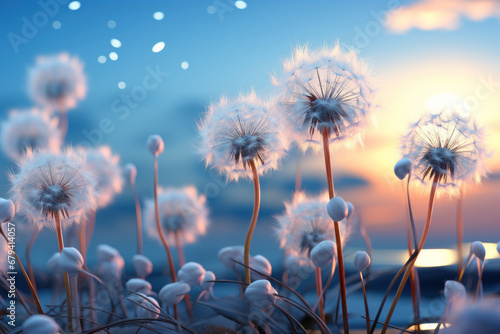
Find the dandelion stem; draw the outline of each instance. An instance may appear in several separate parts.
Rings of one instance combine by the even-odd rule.
[[[19,266],[27,283],[34,300],[39,314],[44,314],[43,310],[40,303],[38,296],[23,265],[14,249],[13,248],[13,253],[16,259],[16,262]],[[6,243],[9,244],[9,240],[5,234],[3,230],[1,224],[0,227],[0,232],[5,240]]]
[[[458,282],[460,282],[461,283],[466,269],[471,262],[472,260],[472,254],[471,252],[468,256],[466,261],[458,277]]]
[[[319,299],[319,309],[320,317],[323,322],[325,322],[324,301],[322,290],[323,290],[322,285],[321,268],[316,266],[315,271],[316,285],[317,295]]]
[[[462,251],[463,245],[463,191],[461,187],[459,196],[457,200],[457,243],[458,265],[458,274],[460,275],[461,269],[462,271],[463,261],[463,249]]]
[[[301,190],[302,184],[302,179],[301,164],[301,160],[302,160],[300,152],[298,152],[297,156],[296,167],[296,171],[295,188],[295,192],[299,192]]]
[[[176,274],[172,256],[170,248],[166,240],[160,223],[158,201],[158,160],[155,155],[154,164],[154,190],[155,210],[157,227],[159,235],[167,254],[167,258],[169,263],[170,271],[172,279],[172,282],[176,282]],[[174,304],[174,316],[177,321],[178,319],[177,306]]]
[[[251,168],[253,176],[254,190],[254,207],[252,217],[248,231],[246,236],[244,248],[244,261],[245,267],[244,271],[245,277],[245,282],[248,286],[251,282],[251,278],[249,266],[250,258],[250,246],[252,237],[256,224],[259,212],[260,206],[260,189],[259,178],[257,168],[254,160],[250,160],[249,164]]]
[[[398,288],[397,292],[390,309],[383,327],[381,334],[385,334],[387,330],[390,320],[407,281],[412,271],[419,254],[423,247],[430,228],[430,226],[433,210],[435,200],[435,196],[440,174],[436,173],[434,177],[429,199],[428,210],[427,216],[423,233],[420,242],[416,251],[417,253],[414,259],[412,260],[407,268]]]
[[[71,278],[71,283],[70,281],[72,296],[74,298],[73,302],[75,306],[74,309],[75,309],[75,313],[74,317],[75,321],[75,327],[77,328],[74,328],[75,332],[81,332],[80,323],[77,319],[80,319],[79,299],[78,290],[78,277],[76,274],[75,276]]]
[[[39,228],[35,228],[28,243],[26,247],[26,258],[28,269],[29,276],[35,292],[37,292],[37,290],[34,272],[31,259],[31,252],[32,248],[38,237],[40,230]]]
[[[349,332],[348,316],[346,292],[345,274],[343,258],[342,244],[339,223],[340,222],[334,221],[335,235],[336,241],[338,262],[339,270],[339,274],[340,292],[342,304],[342,314],[343,318],[344,334],[348,334]],[[329,130],[325,127],[322,131],[323,139],[323,143],[325,163],[328,187],[329,195],[329,199],[335,197],[333,178],[331,165],[331,161],[329,143]]]
[[[178,256],[179,266],[180,267],[184,266],[185,262],[185,257],[183,245],[180,237],[180,233],[178,231],[174,234],[177,251]],[[184,297],[184,299],[189,317],[192,318],[192,308],[190,300],[190,296],[191,295],[187,294]]]
[[[69,332],[73,332],[72,302],[70,284],[68,272],[63,272],[63,274],[66,296],[67,304],[67,308],[68,326]],[[64,247],[63,235],[62,230],[59,214],[57,211],[54,215],[58,244],[59,252],[61,253]]]
[[[64,107],[62,107],[60,103],[58,107],[59,117],[59,126],[61,134],[61,139],[64,141],[66,138],[68,131],[69,126],[69,122],[68,115]]]
[[[134,197],[136,214],[137,228],[137,238],[138,254],[142,254],[143,252],[143,239],[142,222],[141,209],[139,197],[137,193],[135,185],[135,180],[131,185],[132,192]]]
[[[367,330],[367,334],[369,334],[371,326],[370,321],[369,311],[365,285],[362,272],[359,272],[362,288],[363,295],[365,308],[366,322]]]
[[[477,262],[478,278],[478,282],[476,292],[476,300],[479,300],[480,290],[481,290],[482,278],[484,270],[484,262],[481,260],[477,258]]]

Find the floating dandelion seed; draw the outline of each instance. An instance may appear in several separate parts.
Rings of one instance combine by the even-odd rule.
[[[103,208],[110,204],[116,194],[118,194],[122,192],[124,182],[121,168],[119,164],[119,155],[113,155],[110,146],[100,146],[102,147],[90,149],[86,151],[86,161],[96,180],[95,190],[96,192],[96,201],[97,207]]]
[[[210,105],[204,120],[199,126],[201,141],[200,151],[206,162],[207,166],[211,165],[221,173],[226,174],[229,179],[237,180],[241,177],[252,178],[249,162],[253,161],[258,165],[257,169],[260,174],[270,170],[276,169],[288,146],[286,140],[282,134],[283,130],[283,125],[280,118],[263,102],[253,92],[233,100],[222,97],[218,103]]]
[[[297,47],[294,51],[292,57],[284,61],[284,71],[282,75],[273,77],[272,82],[278,88],[281,99],[279,108],[287,117],[290,122],[291,135],[303,150],[311,149],[320,150],[323,140],[322,136],[326,133],[330,144],[338,141],[350,146],[354,143],[361,143],[361,134],[366,126],[374,108],[372,101],[374,90],[371,85],[366,65],[353,50],[343,50],[338,43],[335,47],[311,51],[306,47]]]
[[[181,188],[170,188],[160,189],[158,194],[159,214],[161,225],[165,234],[169,240],[169,244],[177,245],[178,244],[193,243],[199,235],[205,235],[208,223],[208,211],[205,204],[206,199],[204,195],[199,195],[195,187],[191,186]],[[148,234],[152,237],[159,239],[156,223],[154,200],[146,201],[145,214],[145,221]]]
[[[20,111],[14,110],[10,112],[8,120],[2,123],[1,128],[1,136],[2,148],[5,154],[12,159],[19,159],[25,153],[28,148],[34,149],[41,148],[46,148],[49,150],[59,150],[62,144],[62,135],[58,127],[58,119],[52,118],[46,113],[38,109],[34,108],[33,109]]]
[[[461,187],[471,182],[479,183],[486,173],[486,168],[484,162],[487,156],[482,131],[475,122],[461,114],[448,109],[444,109],[439,113],[424,113],[419,120],[411,125],[409,131],[403,138],[402,150],[404,155],[412,161],[413,178],[426,184],[436,178],[439,189],[448,191],[450,195],[457,195]]]
[[[73,223],[79,223],[81,219],[95,208],[95,180],[85,161],[85,155],[80,151],[69,148],[61,152],[57,151],[39,150],[33,151],[29,148],[25,156],[19,160],[18,165],[19,169],[17,173],[10,176],[12,186],[11,188],[12,198],[18,209],[18,213],[34,224],[49,227],[54,227],[53,219],[58,215],[61,219],[62,226],[68,226]]]
[[[32,98],[41,105],[55,109],[61,112],[65,112],[75,107],[78,101],[83,99],[86,94],[86,78],[83,72],[83,64],[75,57],[70,57],[66,52],[55,56],[39,57],[38,56],[35,67],[31,68],[29,72],[29,91]]]

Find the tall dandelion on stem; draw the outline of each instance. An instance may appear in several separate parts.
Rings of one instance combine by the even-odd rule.
[[[62,152],[55,152],[42,150],[34,151],[28,150],[26,154],[18,163],[18,173],[10,176],[12,186],[11,191],[13,201],[19,209],[19,214],[25,217],[37,227],[48,227],[56,230],[59,251],[61,252],[64,247],[62,228],[78,222],[95,208],[95,181],[85,161],[85,155],[81,152],[69,148]],[[67,301],[68,327],[71,332],[73,328],[71,297],[68,273],[64,272],[64,281]]]
[[[200,152],[207,164],[212,166],[221,173],[226,174],[227,178],[237,181],[239,177],[252,179],[254,186],[254,207],[251,220],[245,241],[244,252],[244,262],[246,266],[250,266],[250,247],[253,234],[256,226],[260,205],[260,190],[259,175],[277,168],[279,162],[288,147],[288,141],[283,134],[284,126],[283,119],[275,113],[276,108],[270,108],[268,103],[262,102],[253,92],[234,99],[221,98],[218,103],[210,105],[203,121],[199,126],[201,141]],[[251,282],[250,269],[245,267],[245,282],[248,286]]]
[[[281,90],[281,110],[290,123],[291,134],[303,151],[311,148],[318,152],[322,147],[324,154],[329,197],[335,197],[331,160],[330,145],[336,143],[349,147],[361,142],[361,133],[367,124],[374,107],[372,103],[373,89],[368,79],[367,67],[363,61],[359,59],[354,51],[345,50],[337,44],[333,47],[311,51],[306,47],[297,47],[294,51],[292,57],[284,61],[284,74],[272,78],[273,84]],[[342,309],[345,333],[349,332],[344,268],[341,239],[336,240],[340,281],[340,289],[342,301]],[[335,232],[339,236],[339,222],[333,221]]]
[[[410,130],[403,140],[403,153],[412,163],[412,178],[422,184],[427,185],[431,181],[431,188],[427,216],[423,233],[416,251],[416,255],[407,268],[401,281],[385,322],[382,333],[386,332],[393,313],[403,289],[412,271],[419,254],[423,247],[429,231],[436,194],[440,192],[446,192],[452,196],[458,194],[461,187],[468,182],[480,182],[486,172],[484,161],[487,155],[482,138],[482,132],[474,122],[467,122],[458,114],[452,110],[444,109],[439,112],[427,112],[416,122],[410,126]],[[372,334],[376,325],[376,319],[372,328]]]
[[[176,281],[176,273],[174,264],[170,248],[168,243],[164,236],[163,231],[161,227],[159,210],[158,201],[158,156],[163,153],[164,149],[164,143],[162,139],[159,135],[149,135],[147,142],[147,146],[149,150],[154,157],[154,193],[155,215],[158,234],[166,251],[167,255],[172,282],[175,283]],[[174,314],[176,320],[178,318],[177,307],[178,305],[174,305]]]

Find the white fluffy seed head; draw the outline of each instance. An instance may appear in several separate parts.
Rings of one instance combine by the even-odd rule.
[[[315,267],[322,268],[335,261],[336,251],[336,246],[334,242],[330,240],[324,240],[316,245],[311,251],[310,256],[313,263]]]
[[[123,180],[122,171],[119,162],[120,157],[113,154],[109,146],[102,146],[95,148],[87,149],[85,153],[86,155],[86,161],[96,180],[95,188],[96,194],[96,203],[99,208],[103,208],[109,205],[117,194],[121,193],[123,188]]]
[[[233,261],[237,261],[243,264],[244,260],[244,247],[239,245],[237,246],[228,246],[223,248],[219,250],[218,255],[218,259],[226,268],[234,270],[237,266],[237,263]]]
[[[467,295],[466,290],[463,284],[457,281],[451,280],[445,281],[444,295],[447,302],[453,302],[459,300],[465,300]]]
[[[135,165],[131,163],[128,163],[124,166],[123,171],[123,175],[126,181],[129,185],[134,186],[137,174],[137,169]]]
[[[139,304],[136,309],[136,314],[138,318],[145,319],[157,319],[162,311],[158,303],[154,298],[145,296],[144,297],[140,299]]]
[[[83,269],[84,261],[83,257],[77,249],[73,247],[64,247],[60,255],[59,260],[59,264],[62,270],[72,276],[78,275]]]
[[[152,287],[150,283],[143,279],[136,278],[132,278],[126,282],[126,289],[137,293],[141,293],[147,295],[152,292]]]
[[[212,289],[215,283],[216,278],[215,274],[211,271],[206,271],[204,277],[203,281],[201,287],[202,285],[203,290],[208,290]]]
[[[327,205],[327,209],[328,213],[332,220],[337,221],[341,221],[345,219],[347,217],[348,213],[348,207],[345,202],[342,198],[337,196],[331,199],[330,200]]]
[[[165,286],[160,290],[159,295],[160,300],[168,306],[172,306],[178,303],[183,299],[185,295],[189,293],[191,289],[187,283],[183,282],[176,282],[174,283],[170,283]]]
[[[278,168],[279,163],[289,145],[288,137],[283,134],[285,125],[280,114],[266,102],[261,101],[253,92],[247,95],[242,95],[235,99],[221,98],[219,102],[209,106],[204,118],[199,127],[200,141],[199,153],[204,158],[206,165],[212,167],[219,172],[226,175],[228,179],[237,181],[240,177],[253,179],[250,163],[254,162],[257,168],[258,173],[262,174]]]
[[[206,272],[204,268],[200,264],[193,262],[189,262],[182,266],[178,273],[178,277],[180,281],[187,283],[190,287],[200,285],[204,282],[203,281]]]
[[[411,160],[407,158],[402,158],[395,164],[394,169],[395,175],[401,180],[402,180],[410,173],[412,164]]]
[[[62,53],[54,56],[38,57],[35,66],[29,70],[28,87],[31,98],[39,104],[61,112],[65,112],[75,107],[78,101],[83,99],[86,94],[86,78],[83,71],[83,64],[75,57],[70,57],[67,53]]]
[[[362,251],[359,251],[355,253],[353,264],[354,262],[354,267],[360,272],[364,271],[370,264],[371,260],[369,256],[366,252]]]
[[[162,138],[158,135],[150,135],[147,140],[147,145],[148,149],[152,155],[153,154],[156,157],[163,153],[164,149],[164,142]]]
[[[362,134],[372,121],[376,106],[373,102],[374,89],[370,81],[369,75],[366,64],[354,51],[343,48],[337,42],[335,46],[312,51],[305,47],[297,47],[290,58],[285,60],[283,74],[272,77],[272,82],[277,90],[276,95],[281,97],[277,106],[288,122],[289,136],[294,139],[304,151],[311,149],[318,151],[322,148],[323,139],[322,134],[324,130],[328,130],[330,144],[337,143],[348,148],[362,143]]]
[[[482,242],[478,241],[476,241],[471,244],[471,253],[475,255],[476,257],[482,261],[486,260],[485,259],[486,254],[486,250]]]
[[[16,209],[14,203],[10,200],[0,198],[0,222],[8,222],[12,220],[14,218]]]
[[[52,318],[45,315],[40,314],[36,314],[29,317],[22,325],[23,333],[28,334],[60,334],[61,330],[58,324]]]
[[[245,299],[254,306],[260,309],[264,309],[266,310],[273,306],[276,300],[276,296],[277,292],[272,286],[268,280],[257,280],[249,285],[245,291],[244,295],[244,299]]]
[[[182,245],[195,242],[197,237],[206,233],[208,225],[208,210],[206,206],[206,197],[198,192],[194,186],[188,186],[179,188],[160,188],[158,192],[158,205],[160,224],[167,239],[170,244],[177,246],[177,241],[180,241]],[[149,235],[160,242],[156,221],[156,217],[155,204],[153,199],[146,201],[144,213],[144,220],[146,229]]]
[[[12,110],[9,114],[9,119],[1,123],[1,143],[3,152],[11,159],[18,160],[24,155],[28,148],[33,149],[45,148],[49,150],[60,150],[62,143],[62,138],[61,133],[58,127],[58,119],[51,116],[45,111],[34,108],[29,110]]]
[[[268,276],[272,276],[272,267],[271,263],[263,256],[261,255],[257,255],[250,258],[249,264],[251,268],[263,273],[264,274]],[[251,271],[251,276],[252,280],[265,279],[267,278],[253,271]]]
[[[88,167],[84,151],[67,148],[63,151],[49,151],[45,149],[34,151],[28,149],[27,153],[18,161],[18,169],[17,173],[10,175],[12,199],[20,216],[23,216],[37,227],[55,227],[54,218],[59,215],[63,228],[67,227],[74,223],[78,224],[90,213],[96,208],[96,182],[94,174]]]
[[[153,270],[153,265],[151,261],[145,256],[140,254],[137,254],[133,256],[133,263],[136,274],[139,278],[144,278],[151,274]]]

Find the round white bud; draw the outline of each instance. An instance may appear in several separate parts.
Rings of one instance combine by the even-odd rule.
[[[200,264],[193,262],[189,262],[182,266],[178,273],[179,280],[184,282],[191,286],[201,285],[203,281],[206,272],[204,268]]]
[[[337,221],[335,222],[341,221],[347,217],[348,212],[348,208],[344,200],[340,197],[334,197],[329,201],[327,205],[327,209],[328,213],[332,220]]]
[[[22,325],[23,333],[28,334],[58,334],[62,332],[59,326],[56,321],[45,315],[37,314],[29,317]]]
[[[265,257],[261,255],[256,255],[258,256],[251,257],[249,263],[250,267],[268,276],[271,276],[272,272],[272,266],[271,264]],[[265,279],[266,279],[266,277],[259,274],[257,272],[251,271],[251,276],[252,280]]]
[[[486,253],[486,251],[484,246],[481,241],[476,241],[471,244],[471,251],[476,257],[482,261],[484,261]]]
[[[133,256],[133,264],[136,274],[139,278],[144,278],[152,273],[153,269],[153,266],[151,261],[145,256],[140,254],[137,254]]]
[[[172,306],[178,303],[183,299],[185,294],[189,293],[191,289],[189,285],[183,282],[174,282],[176,283],[171,283],[165,286],[160,290],[159,295],[160,300],[168,306]]]
[[[396,176],[401,180],[402,180],[410,173],[412,164],[410,159],[406,158],[403,158],[397,162],[394,167],[394,171]]]
[[[444,295],[447,302],[455,300],[464,300],[466,297],[466,290],[463,284],[457,281],[451,280],[449,280],[445,282]]]
[[[212,288],[214,286],[215,282],[213,282],[216,278],[215,274],[211,271],[206,271],[203,281],[201,285],[203,289],[204,290],[208,290]]]
[[[154,319],[158,318],[161,311],[160,307],[157,301],[153,298],[144,296],[139,302],[139,305],[137,305],[136,312],[137,317],[143,319]]]
[[[275,294],[277,294],[276,290],[272,286],[270,282],[266,280],[257,280],[249,285],[245,291],[244,296],[245,299],[254,306],[260,309],[268,309],[273,306],[276,300]]]
[[[310,253],[310,257],[315,267],[322,268],[333,262],[336,253],[335,248],[335,243],[330,240],[324,240],[313,247]]]
[[[72,247],[64,247],[59,257],[59,264],[61,269],[66,272],[71,276],[78,275],[82,271],[84,263],[84,259],[80,253],[76,248]]]
[[[147,295],[152,291],[152,287],[150,283],[145,280],[137,278],[132,278],[126,282],[126,289],[137,293],[141,293]]]
[[[229,246],[221,249],[218,253],[218,258],[219,260],[226,268],[235,270],[237,264],[232,260],[234,260],[239,262],[242,263],[244,262],[244,247],[242,246]]]
[[[162,138],[158,135],[150,135],[148,138],[147,142],[147,146],[150,152],[155,156],[157,156],[163,153],[164,149],[164,143]]]
[[[8,222],[12,220],[14,218],[16,209],[14,203],[10,200],[0,198],[0,221],[3,222]]]
[[[131,163],[128,163],[124,166],[123,171],[123,176],[130,186],[131,185],[135,184],[135,182],[137,174],[137,169],[135,165]]]
[[[370,264],[371,260],[368,254],[364,251],[359,251],[355,253],[354,260],[353,259],[354,267],[360,272],[361,272],[367,268]]]

